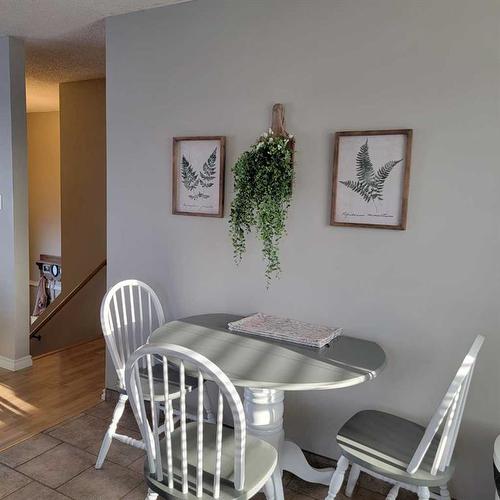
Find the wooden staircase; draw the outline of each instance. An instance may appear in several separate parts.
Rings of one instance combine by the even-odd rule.
[[[100,322],[99,317],[100,303],[106,291],[106,259],[99,263],[83,280],[68,293],[64,293],[64,288],[61,295],[55,299],[31,326],[30,333],[31,344],[30,351],[32,356],[37,356],[61,349],[97,338],[101,336]]]

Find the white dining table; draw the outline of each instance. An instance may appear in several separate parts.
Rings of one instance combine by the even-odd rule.
[[[189,348],[203,355],[219,366],[236,387],[244,388],[244,404],[248,433],[271,443],[278,450],[280,471],[286,470],[306,481],[328,485],[333,473],[331,468],[317,469],[310,466],[298,445],[285,439],[283,426],[284,396],[286,391],[332,390],[356,385],[375,378],[385,366],[386,357],[382,348],[375,342],[344,335],[340,336],[321,349],[302,346],[288,342],[275,341],[261,336],[252,336],[228,330],[228,323],[241,319],[241,315],[216,313],[200,315],[169,322],[153,332],[150,338],[150,344],[175,344]],[[275,500],[283,499],[283,485],[278,484],[275,493]]]

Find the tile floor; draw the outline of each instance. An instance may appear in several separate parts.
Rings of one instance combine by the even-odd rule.
[[[98,471],[93,468],[102,438],[114,408],[114,403],[103,402],[81,414],[0,453],[0,499],[17,500],[61,500],[70,498],[77,500],[112,500],[116,499],[133,500],[144,500],[146,491],[142,475],[143,461],[143,452],[118,442],[113,442],[103,469]],[[324,500],[328,487],[304,482],[287,472],[284,478],[286,500]],[[389,489],[386,484],[362,474],[352,500],[383,500]],[[133,414],[128,409],[121,421],[119,431],[139,438]],[[311,464],[318,467],[333,466],[330,460],[314,455],[308,455]],[[401,492],[397,500],[413,499],[417,497]],[[339,494],[338,500],[346,500],[345,495]],[[264,500],[263,494],[255,499]]]

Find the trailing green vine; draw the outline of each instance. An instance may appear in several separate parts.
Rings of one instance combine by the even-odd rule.
[[[247,151],[242,154],[232,169],[234,176],[235,197],[231,205],[230,222],[230,233],[233,245],[235,262],[239,264],[246,249],[246,236],[255,226],[257,236],[262,242],[262,251],[265,264],[266,285],[269,286],[273,276],[278,276],[281,271],[279,253],[279,241],[286,232],[285,226],[292,195],[292,188],[294,177],[293,152],[290,146],[292,136],[286,137],[278,136],[269,130]]]

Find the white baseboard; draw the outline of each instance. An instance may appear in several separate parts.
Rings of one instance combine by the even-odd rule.
[[[13,359],[2,356],[0,356],[0,368],[6,369],[11,371],[15,371],[23,369],[32,366],[32,359],[31,354],[18,359]]]

